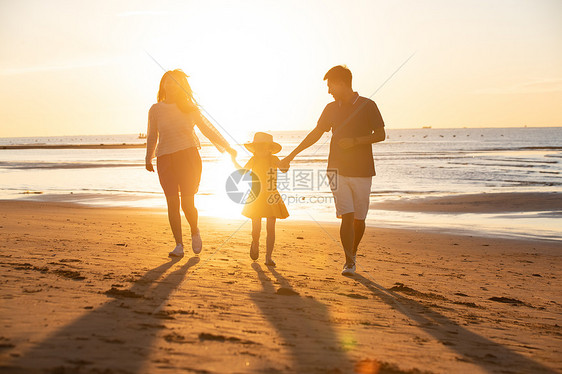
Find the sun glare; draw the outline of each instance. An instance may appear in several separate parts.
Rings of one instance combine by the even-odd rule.
[[[229,198],[226,192],[226,182],[229,175],[237,170],[227,153],[221,155],[219,160],[214,163],[206,163],[203,171],[200,189],[200,193],[197,195],[198,205],[200,208],[200,213],[204,215],[210,215],[223,218],[240,219],[243,205],[235,202]],[[247,158],[243,154],[239,159],[240,163],[243,164]]]
[[[301,41],[302,37],[279,21],[267,14],[272,9],[252,9],[251,20],[245,20],[244,9],[211,9],[214,23],[222,25],[218,30],[206,24],[197,24],[197,17],[191,17],[189,23],[184,23],[164,38],[147,36],[144,48],[159,64],[150,61],[155,80],[159,80],[162,70],[158,65],[168,69],[181,68],[187,73],[196,98],[213,123],[220,125],[241,142],[254,132],[297,127],[296,121],[307,123],[311,120],[301,113],[311,110],[310,91],[307,82],[314,82],[315,93],[312,97],[328,98],[324,85],[321,79],[325,68],[310,60],[302,60],[299,56],[307,56],[315,46],[307,46]],[[314,108],[315,117],[320,109]],[[299,117],[293,117],[293,113],[300,113]]]

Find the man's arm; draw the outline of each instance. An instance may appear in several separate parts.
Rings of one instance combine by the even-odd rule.
[[[386,139],[386,135],[384,127],[380,127],[375,130],[371,135],[363,136],[364,137],[346,138],[341,139],[338,143],[339,146],[344,149],[348,149],[357,145],[364,144],[370,144],[380,142]]]
[[[370,144],[379,142],[384,141],[386,137],[386,134],[383,126],[375,130],[372,134],[367,136],[354,138],[355,140],[355,144]]]
[[[297,155],[304,150],[316,143],[323,135],[324,131],[316,127],[305,137],[305,138],[291,153],[282,160],[280,165],[285,166],[288,170],[288,165],[294,158]]]

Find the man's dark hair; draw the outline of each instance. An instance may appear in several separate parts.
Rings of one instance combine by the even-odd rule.
[[[328,80],[341,82],[351,88],[352,78],[352,74],[350,70],[344,65],[338,65],[330,69],[324,76],[324,80]]]

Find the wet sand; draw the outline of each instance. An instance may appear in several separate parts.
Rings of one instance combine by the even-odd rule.
[[[371,204],[371,209],[377,209],[401,211],[435,213],[497,213],[520,212],[547,212],[550,214],[562,214],[562,193],[558,192],[523,192],[519,193],[486,193],[417,198],[401,198],[400,200],[379,202]]]
[[[242,373],[246,372],[265,373],[453,373],[553,373],[562,371],[562,262],[559,242],[519,240],[438,234],[415,230],[367,228],[359,254],[357,276],[340,276],[343,257],[339,244],[337,225],[286,220],[277,222],[276,269],[264,266],[265,236],[258,263],[249,259],[250,222],[244,220],[230,221],[202,216],[201,226],[204,249],[198,258],[188,253],[178,261],[169,261],[167,254],[174,246],[165,213],[155,210],[95,208],[67,204],[17,201],[4,201],[0,203],[0,371],[4,373]]]

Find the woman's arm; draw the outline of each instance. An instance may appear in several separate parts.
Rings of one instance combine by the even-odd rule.
[[[155,172],[152,164],[152,160],[154,157],[155,150],[158,139],[158,133],[157,122],[154,114],[153,107],[149,111],[148,121],[147,136],[147,142],[145,162],[145,166],[148,171]]]
[[[195,122],[197,126],[205,137],[207,137],[212,143],[221,153],[227,151],[231,154],[231,150],[235,152],[231,147],[228,142],[212,124],[207,118],[198,111],[196,115],[198,117]]]

